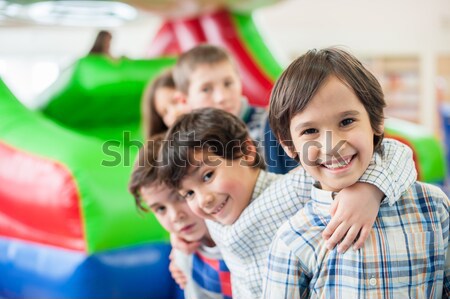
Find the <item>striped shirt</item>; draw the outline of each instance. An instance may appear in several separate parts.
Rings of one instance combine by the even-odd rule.
[[[217,246],[213,247],[208,247],[204,245],[201,245],[194,254],[186,254],[178,250],[174,250],[176,264],[183,272],[187,278],[187,284],[184,290],[185,299],[232,299],[230,276],[230,273]]]
[[[243,211],[238,219],[231,225],[226,226],[210,221],[206,221],[212,237],[218,246],[231,273],[231,278],[233,297],[247,299],[260,297],[262,292],[262,283],[267,263],[267,257],[270,244],[279,227],[302,208],[311,199],[312,178],[306,174],[302,168],[297,171],[286,175],[271,174],[261,171],[256,183],[249,206]],[[405,146],[393,140],[386,140],[382,143],[384,155],[375,154],[370,166],[360,181],[370,182],[378,187],[387,197],[390,203],[395,202],[399,197],[416,179],[416,175],[411,150]]]
[[[382,205],[375,223],[369,237],[362,248],[357,251],[350,250],[342,254],[337,253],[336,248],[330,251],[326,249],[326,244],[321,235],[330,219],[329,210],[332,200],[331,192],[312,188],[312,200],[279,229],[272,243],[268,259],[268,266],[263,289],[263,298],[405,298],[448,298],[450,294],[450,259],[447,255],[449,242],[449,215],[450,201],[438,187],[416,182],[403,195],[393,206]]]

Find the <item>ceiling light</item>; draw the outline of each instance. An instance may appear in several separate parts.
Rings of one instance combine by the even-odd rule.
[[[126,22],[134,20],[137,16],[137,11],[132,7],[124,3],[105,1],[46,1],[32,4],[27,7],[27,14],[29,18],[38,23],[49,25],[85,26],[94,27],[112,27],[121,25]]]

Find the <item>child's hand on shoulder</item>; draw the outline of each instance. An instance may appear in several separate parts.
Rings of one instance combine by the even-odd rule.
[[[367,183],[358,182],[353,185],[342,190],[337,194],[330,210],[332,218],[330,222],[322,233],[322,237],[327,241],[327,248],[331,250],[340,242],[338,246],[338,252],[343,254],[354,242],[353,249],[357,250],[362,247],[370,232],[377,216],[382,198],[384,194],[375,186]]]

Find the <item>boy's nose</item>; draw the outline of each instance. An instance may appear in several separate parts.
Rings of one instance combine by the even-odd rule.
[[[339,154],[343,149],[344,148],[346,143],[345,138],[338,133],[337,132],[327,131],[325,135],[325,139],[322,143],[323,147],[322,146],[322,151],[328,156],[339,156]]]
[[[219,104],[220,104],[226,101],[227,97],[227,95],[226,91],[222,88],[218,88],[215,93],[214,97],[214,101]]]
[[[209,193],[202,195],[200,199],[200,205],[202,209],[208,209],[212,207],[214,202],[214,197],[212,193]]]
[[[186,215],[185,215],[184,211],[180,210],[174,210],[173,212],[172,210],[171,218],[173,222],[179,222],[184,220]]]

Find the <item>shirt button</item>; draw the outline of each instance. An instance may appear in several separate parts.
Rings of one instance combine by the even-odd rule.
[[[376,278],[371,278],[369,279],[369,283],[371,286],[375,286],[377,283],[377,282]]]

